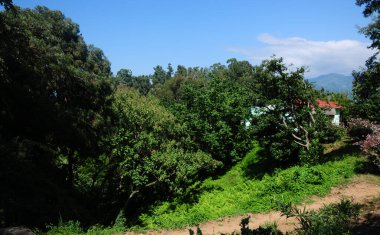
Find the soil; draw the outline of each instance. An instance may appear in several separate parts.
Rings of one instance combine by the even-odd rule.
[[[361,229],[357,234],[375,234],[380,231],[380,200],[376,200],[376,204],[372,202],[380,196],[380,182],[370,177],[360,176],[355,178],[352,182],[346,185],[332,188],[331,193],[324,197],[311,197],[312,203],[301,205],[299,206],[302,208],[317,210],[327,204],[335,203],[339,202],[342,198],[347,198],[358,204],[367,205],[364,210],[359,221]],[[272,211],[267,213],[253,214],[249,213],[244,215],[222,218],[218,220],[209,221],[199,225],[204,235],[225,234],[229,234],[240,231],[240,223],[243,218],[251,217],[250,218],[249,228],[256,228],[267,223],[276,222],[279,230],[285,233],[287,231],[292,231],[296,228],[297,224],[296,220],[292,218],[286,218],[285,216],[281,216],[281,212],[277,211]],[[128,232],[124,235],[189,235],[189,229],[196,231],[196,226],[178,230],[143,231],[142,233]]]

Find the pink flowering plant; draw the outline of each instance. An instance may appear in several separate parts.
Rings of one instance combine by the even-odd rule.
[[[364,154],[367,156],[371,163],[379,169],[380,169],[380,124],[377,124],[368,120],[363,119],[359,118],[349,120],[349,133],[354,134],[353,138],[357,141],[353,144],[359,145]]]

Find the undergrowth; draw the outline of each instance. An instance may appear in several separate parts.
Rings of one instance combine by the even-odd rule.
[[[344,235],[352,234],[355,226],[358,220],[360,209],[360,205],[354,204],[349,200],[343,199],[338,203],[332,204],[330,205],[326,205],[318,211],[312,210],[300,209],[293,205],[289,204],[283,205],[281,210],[283,214],[288,218],[293,217],[297,219],[299,223],[299,227],[295,229],[295,234],[301,235],[316,234],[331,235],[346,234]]]
[[[123,225],[123,227],[116,227],[114,226],[110,227],[106,227],[98,225],[93,226],[85,232],[81,227],[80,223],[77,220],[76,222],[72,221],[68,221],[68,222],[61,223],[56,226],[48,226],[49,231],[46,233],[38,233],[36,234],[57,235],[63,235],[76,234],[97,235],[113,235],[124,234],[126,229]]]
[[[113,226],[109,226],[95,225],[91,227],[85,232],[78,221],[68,221],[66,222],[60,221],[58,225],[56,226],[51,225],[47,226],[48,232],[44,233],[39,231],[34,231],[38,234],[51,235],[64,235],[75,234],[98,235],[113,235],[124,234],[126,229],[125,226],[126,219],[122,213],[119,213]]]
[[[296,166],[282,170],[277,170],[270,174],[265,174],[261,179],[251,179],[245,174],[247,165],[252,166],[251,162],[255,161],[256,149],[245,157],[242,162],[235,166],[223,176],[216,180],[208,179],[198,186],[201,193],[195,202],[191,203],[185,203],[179,199],[169,202],[164,202],[151,208],[150,212],[139,217],[144,226],[132,229],[164,229],[181,228],[196,225],[206,221],[220,218],[226,216],[241,214],[249,212],[255,213],[264,212],[278,208],[279,203],[299,203],[311,195],[315,195],[322,196],[329,192],[330,188],[335,185],[347,182],[347,179],[355,174],[355,167],[359,158],[357,156],[347,155],[341,160],[332,161],[313,166]]]
[[[347,155],[341,159],[313,166],[296,166],[286,169],[278,169],[259,178],[252,178],[252,174],[247,171],[263,171],[263,169],[251,169],[256,165],[258,148],[252,151],[239,163],[219,179],[208,179],[203,182],[195,184],[187,194],[194,194],[186,197],[187,203],[182,197],[170,202],[164,202],[151,208],[149,212],[140,216],[142,226],[130,228],[133,230],[182,228],[188,226],[194,226],[206,221],[249,212],[257,213],[281,209],[279,205],[286,204],[299,204],[311,195],[322,196],[329,192],[332,186],[348,182],[349,178],[354,175],[357,164],[364,159],[357,156]],[[42,234],[82,234],[95,235],[122,234],[126,231],[124,216],[119,216],[112,227],[94,226],[84,231],[78,221],[61,222],[58,226],[48,226],[48,232]]]

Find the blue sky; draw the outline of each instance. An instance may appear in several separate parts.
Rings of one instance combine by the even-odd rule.
[[[15,5],[32,8],[39,4],[61,11],[79,25],[86,42],[101,48],[112,63],[112,70],[115,74],[121,68],[130,68],[135,75],[153,73],[153,66],[160,65],[166,67],[168,63],[178,65],[207,67],[215,63],[225,63],[228,58],[235,58],[256,64],[274,54],[284,57],[286,62],[299,66],[309,66],[307,77],[333,72],[347,74],[363,65],[365,60],[373,53],[366,48],[369,42],[364,36],[358,33],[358,26],[365,26],[370,21],[362,16],[362,9],[354,4],[356,0],[190,0],[75,0],[14,0]]]

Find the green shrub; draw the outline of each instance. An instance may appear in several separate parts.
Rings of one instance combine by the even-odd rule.
[[[308,151],[304,150],[306,149],[301,149],[299,159],[300,157],[300,163],[303,164],[315,164],[319,162],[323,154],[323,148],[318,139],[313,139],[311,142],[310,146]]]
[[[241,232],[240,235],[282,235],[283,233],[277,229],[277,223],[275,222],[268,224],[266,224],[262,226],[260,224],[259,228],[255,229],[250,229],[249,227],[249,223],[250,217],[248,217],[243,219],[242,219],[240,224],[241,228]],[[239,234],[240,233],[236,234],[239,235]]]
[[[318,211],[311,210],[307,211],[304,207],[303,211],[290,203],[282,205],[282,213],[288,217],[295,217],[298,221],[300,225],[296,230],[296,233],[302,235],[312,235],[317,234],[330,235],[347,234],[351,234],[351,233],[358,218],[360,208],[357,204],[352,204],[350,200],[342,199],[340,203],[326,205]]]
[[[330,128],[326,128],[322,134],[320,139],[321,143],[332,143],[340,140],[347,135],[346,133],[346,129],[340,126],[332,125],[328,127]]]
[[[95,235],[109,235],[124,234],[126,230],[125,225],[126,221],[125,217],[122,212],[120,212],[113,226],[107,227],[108,226],[96,225],[90,227],[85,233],[81,226],[79,221],[75,221],[61,222],[56,226],[47,226],[48,231],[45,235],[69,235],[73,234],[74,235],[80,234]]]
[[[83,234],[82,228],[81,227],[79,221],[73,221],[63,222],[61,221],[57,226],[53,226],[51,225],[47,226],[48,230],[47,235],[59,235],[78,234]]]
[[[124,234],[126,230],[124,227],[107,227],[96,225],[94,226],[93,226],[84,234],[91,235],[109,235]]]
[[[353,125],[351,126],[350,127],[348,133],[351,138],[355,141],[357,141],[364,140],[368,134],[371,134],[372,132],[371,128],[367,126],[363,125]]]

